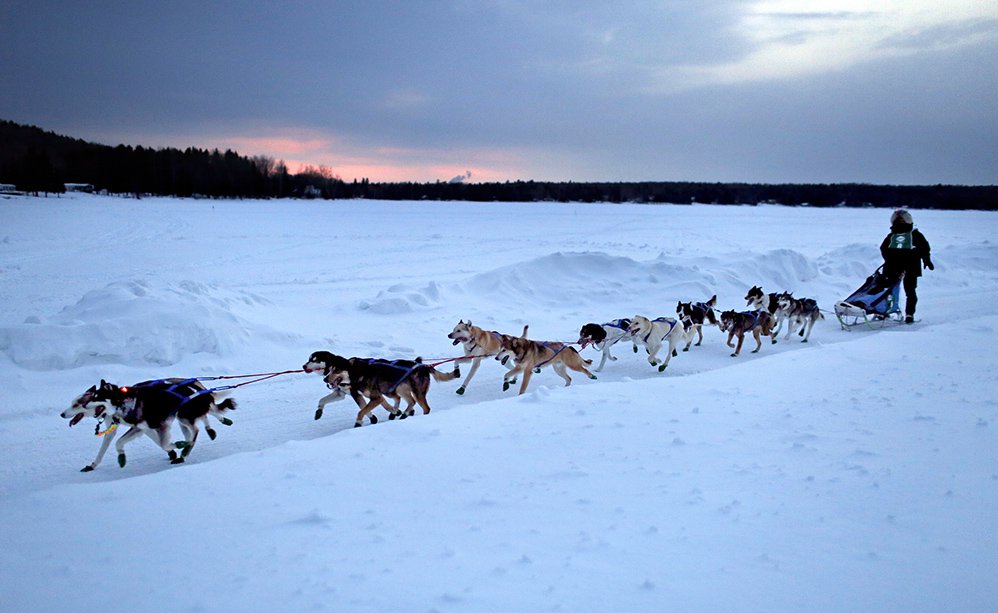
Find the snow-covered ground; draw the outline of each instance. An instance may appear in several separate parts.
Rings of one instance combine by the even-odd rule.
[[[236,389],[235,424],[199,441],[186,464],[174,467],[145,437],[130,443],[128,466],[119,469],[112,453],[95,472],[80,473],[99,447],[92,419],[70,429],[58,414],[82,391],[102,378],[122,385],[159,377],[228,375],[296,369],[318,348],[350,355],[436,360],[460,355],[446,336],[460,319],[513,334],[529,323],[532,339],[574,341],[582,324],[636,315],[672,315],[678,300],[703,300],[716,292],[721,308],[743,308],[749,286],[815,297],[826,310],[853,291],[880,262],[878,246],[887,231],[889,210],[757,207],[377,202],[132,200],[70,196],[0,199],[0,431],[7,453],[0,470],[0,609],[7,611],[281,611],[986,611],[998,602],[998,384],[994,348],[998,335],[998,215],[985,212],[914,211],[915,221],[931,242],[936,269],[921,279],[918,325],[842,332],[833,317],[818,324],[808,344],[788,340],[733,359],[718,329],[660,373],[622,344],[595,382],[576,375],[570,388],[546,368],[523,397],[501,391],[502,366],[486,361],[462,397],[455,382],[431,385],[431,415],[353,429],[356,406],[348,400],[328,406],[322,421],[313,420],[315,401],[327,391],[316,375],[293,374]]]

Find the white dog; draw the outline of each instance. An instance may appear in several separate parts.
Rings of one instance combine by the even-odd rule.
[[[589,343],[596,349],[602,351],[602,356],[599,366],[595,369],[596,373],[602,370],[607,360],[615,361],[618,359],[610,354],[610,350],[613,345],[625,338],[632,339],[628,329],[631,323],[629,319],[624,318],[601,324],[589,323],[582,326],[578,343],[583,350]],[[635,344],[634,351],[638,350]]]
[[[628,330],[635,345],[640,344],[644,345],[648,353],[648,360],[651,365],[657,366],[660,373],[666,369],[672,356],[677,355],[676,347],[686,342],[688,333],[692,337],[693,329],[687,330],[684,324],[674,318],[661,317],[654,320],[638,315],[631,319],[631,324]],[[657,355],[666,340],[668,344],[668,352],[660,365]]]

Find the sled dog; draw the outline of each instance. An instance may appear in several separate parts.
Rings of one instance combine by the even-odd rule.
[[[327,352],[312,353],[303,368],[308,371],[322,365],[324,380],[333,391],[332,396],[338,396],[347,390],[360,409],[354,424],[356,428],[362,425],[364,416],[368,416],[372,424],[377,423],[377,418],[370,413],[380,403],[389,406],[386,399],[396,400],[395,407],[389,409],[393,416],[403,417],[414,415],[414,407],[417,403],[426,415],[431,410],[426,398],[431,378],[439,382],[453,380],[461,376],[458,366],[451,372],[439,372],[432,366],[424,364],[419,360],[386,360],[382,359],[346,358]],[[406,400],[406,408],[399,413],[398,406],[401,400]],[[320,419],[324,405],[320,404],[315,418]]]
[[[757,348],[752,353],[758,352],[761,348],[761,335],[773,336],[773,318],[768,311],[762,310],[739,312],[729,310],[722,312],[720,319],[720,327],[723,332],[728,332],[727,345],[736,349],[730,356],[735,357],[739,356],[745,334],[750,331],[757,342]],[[738,337],[737,348],[733,343],[734,336]]]
[[[120,387],[101,380],[99,385],[92,386],[76,399],[61,415],[73,426],[86,417],[98,418],[98,434],[101,423],[109,422],[109,428],[104,431],[101,446],[94,461],[83,468],[82,472],[92,471],[98,466],[115,436],[119,424],[131,426],[118,440],[116,444],[119,466],[124,467],[126,463],[125,444],[144,433],[167,453],[172,463],[182,463],[192,450],[199,434],[198,423],[202,421],[210,438],[214,439],[217,435],[208,422],[209,414],[225,425],[233,424],[224,414],[237,407],[233,399],[226,399],[218,403],[215,393],[206,389],[198,380],[174,378],[138,383],[129,387]],[[186,440],[174,443],[169,441],[171,426],[175,419],[179,424]],[[182,449],[179,457],[175,449]]]
[[[318,421],[322,416],[326,405],[352,395],[350,389],[349,375],[331,371],[331,365],[339,356],[326,351],[318,351],[310,355],[308,360],[302,367],[306,373],[318,372],[322,374],[324,382],[331,391],[325,396],[319,399],[314,419]],[[399,410],[400,398],[395,398],[395,405],[389,403],[388,399],[383,398],[381,403],[388,412],[390,420],[402,416]],[[347,360],[364,362],[377,361],[370,358],[355,358]],[[370,420],[372,424],[377,423],[377,417],[372,414]],[[360,406],[367,403],[366,397],[362,404],[358,402]]]
[[[628,318],[621,318],[603,324],[589,323],[582,326],[578,342],[582,350],[591,344],[594,348],[602,352],[602,357],[600,363],[595,372],[601,371],[608,359],[615,362],[617,358],[612,356],[610,350],[613,345],[625,338],[630,338],[628,328],[631,322]]]
[[[779,299],[782,294],[772,293],[764,294],[760,286],[753,286],[748,292],[745,297],[746,302],[748,307],[755,310],[766,310],[770,315],[775,329],[771,337],[771,341],[773,344],[777,343],[777,336],[782,329],[786,314],[780,306]]]
[[[688,330],[695,330],[697,337],[696,346],[700,346],[703,340],[702,327],[705,321],[713,325],[718,324],[714,310],[717,302],[716,294],[705,302],[678,302],[676,310],[679,319],[684,322]],[[688,342],[682,351],[689,351],[693,338],[693,334],[688,334]]]
[[[788,327],[785,339],[789,339],[794,331],[799,328],[799,336],[803,337],[802,342],[807,342],[811,331],[816,321],[824,318],[815,299],[808,298],[796,299],[788,291],[779,296],[780,309],[785,315]]]
[[[676,348],[679,344],[687,339],[687,331],[683,322],[667,317],[661,317],[654,320],[650,320],[643,316],[637,315],[631,319],[629,331],[636,348],[638,344],[644,345],[648,354],[648,361],[653,366],[657,366],[660,373],[667,368],[672,356],[677,355]],[[667,342],[668,348],[664,360],[660,364],[657,356],[662,347]],[[692,338],[692,328],[688,335]]]
[[[496,356],[502,349],[503,340],[514,337],[494,331],[487,331],[477,326],[473,325],[471,321],[465,322],[461,320],[448,335],[455,345],[462,343],[465,354],[465,358],[461,360],[473,359],[471,368],[466,378],[455,392],[460,395],[464,394],[467,386],[477,371],[484,357]],[[529,327],[525,325],[520,338],[525,338]],[[514,365],[510,364],[506,367],[512,369]]]
[[[550,365],[560,377],[564,379],[566,387],[571,384],[571,378],[567,373],[568,368],[584,374],[591,379],[597,379],[585,366],[592,364],[591,360],[583,359],[577,351],[569,345],[558,342],[533,341],[524,337],[505,337],[502,342],[502,348],[495,359],[504,364],[512,362],[513,366],[504,377],[503,390],[507,390],[511,384],[515,382],[517,375],[522,374],[522,379],[519,394],[524,395],[533,372],[539,372],[542,367]]]

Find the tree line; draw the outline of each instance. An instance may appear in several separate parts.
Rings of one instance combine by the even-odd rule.
[[[367,179],[345,182],[327,167],[307,166],[291,174],[284,162],[265,156],[244,157],[231,150],[180,149],[119,145],[115,147],[87,142],[0,119],[0,183],[13,184],[18,190],[34,193],[62,193],[66,183],[91,184],[95,190],[116,194],[227,198],[298,198],[408,200],[444,200],[516,202],[549,201],[601,202],[812,205],[817,206],[860,206],[998,210],[998,186],[923,185],[915,186],[857,184],[769,184],[685,182],[570,182],[514,181],[481,183],[461,182],[371,182]]]

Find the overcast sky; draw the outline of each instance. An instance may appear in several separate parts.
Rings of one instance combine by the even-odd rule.
[[[998,0],[645,0],[422,0],[292,1],[0,0],[0,117],[105,144],[217,148],[286,160],[293,170],[301,163],[328,166],[345,179],[436,181],[471,172],[471,180],[632,180],[998,184]]]

